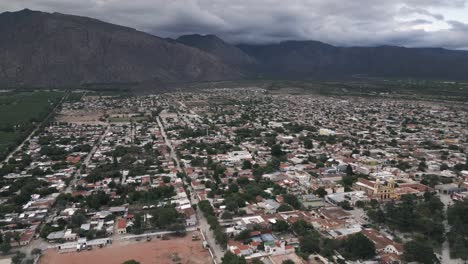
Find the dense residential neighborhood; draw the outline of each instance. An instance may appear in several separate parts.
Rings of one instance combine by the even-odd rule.
[[[204,263],[365,263],[398,263],[418,261],[422,263],[461,263],[468,260],[468,123],[468,111],[456,103],[396,99],[392,97],[332,97],[278,93],[264,89],[251,87],[243,89],[215,89],[142,96],[107,96],[79,91],[62,102],[47,125],[38,130],[1,165],[0,214],[1,231],[0,250],[6,254],[17,250],[44,264],[48,254],[86,254],[80,251],[102,250],[120,243],[143,244],[151,240],[160,240],[162,246],[174,237],[191,237],[207,255]]]

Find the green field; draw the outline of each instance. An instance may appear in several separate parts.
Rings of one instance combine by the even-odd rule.
[[[6,132],[0,131],[0,152],[3,148],[8,147],[8,145],[12,142],[14,142],[16,137],[15,134],[15,133],[10,132]]]
[[[65,92],[49,91],[33,91],[27,92],[24,91],[20,92],[10,92],[0,93],[0,160],[2,159],[33,130],[35,126],[41,122],[50,112],[63,96]]]

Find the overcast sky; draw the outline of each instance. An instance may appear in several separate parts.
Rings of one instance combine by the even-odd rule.
[[[301,40],[316,40],[342,46],[396,45],[412,47],[444,47],[454,49],[468,49],[468,0],[0,0],[0,11],[15,11],[26,8],[43,11],[64,13],[94,17],[105,21],[132,27],[163,37],[174,37],[185,34],[197,33],[204,34],[215,34],[230,42],[261,43],[294,39]]]

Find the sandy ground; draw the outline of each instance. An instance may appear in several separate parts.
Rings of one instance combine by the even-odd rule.
[[[52,249],[47,250],[40,260],[39,264],[60,264],[64,263],[71,264],[93,263],[112,264],[120,264],[128,260],[133,259],[143,264],[172,264],[176,263],[185,264],[209,264],[211,259],[207,250],[202,248],[202,241],[192,241],[190,234],[183,238],[178,238],[170,237],[170,240],[153,240],[149,242],[144,241],[136,242],[124,242],[120,243],[116,242],[109,246],[100,249],[96,248],[90,251],[75,252],[69,253],[60,253],[56,250]],[[173,261],[173,256],[176,252],[180,260],[177,262]]]

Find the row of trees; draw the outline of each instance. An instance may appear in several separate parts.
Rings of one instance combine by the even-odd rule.
[[[223,230],[219,223],[217,218],[214,212],[214,210],[209,201],[205,200],[204,200],[200,202],[199,201],[198,206],[203,213],[205,217],[206,218],[211,230],[213,230],[216,242],[222,246],[225,247],[227,243],[228,239],[227,235]]]
[[[456,258],[461,258],[468,261],[468,200],[463,201],[455,203],[452,207],[448,208],[447,214],[448,222],[451,226],[450,230],[447,234],[448,241],[450,245],[450,251],[451,257]]]

